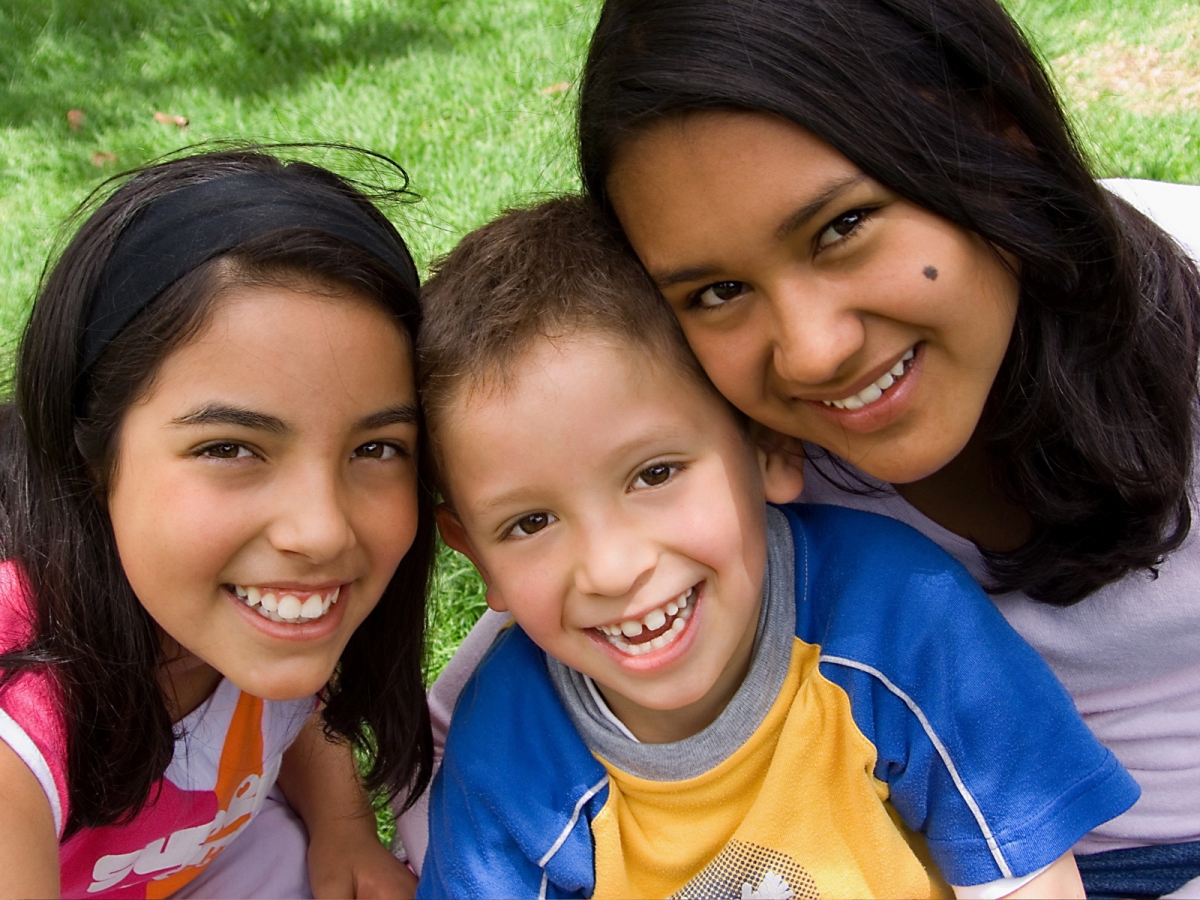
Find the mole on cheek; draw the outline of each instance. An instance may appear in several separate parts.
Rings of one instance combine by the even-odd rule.
[[[925,267],[923,271],[924,276],[932,281],[937,279],[938,275],[938,271],[935,267],[930,265]]]

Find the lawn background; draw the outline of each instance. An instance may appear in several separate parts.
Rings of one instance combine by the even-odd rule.
[[[106,176],[191,144],[229,139],[350,142],[387,154],[405,166],[422,201],[389,209],[423,269],[467,231],[511,205],[576,186],[571,134],[575,78],[599,3],[556,0],[193,0],[181,4],[142,0],[5,0],[0,3],[0,290],[0,373],[8,374],[14,344],[45,260],[63,240],[62,221]],[[1011,0],[1007,4],[1049,63],[1099,174],[1200,183],[1200,3],[1175,0]],[[431,605],[430,675],[436,675],[483,607],[477,576],[463,558],[443,550]],[[373,177],[352,157],[330,151],[309,156],[349,175]]]

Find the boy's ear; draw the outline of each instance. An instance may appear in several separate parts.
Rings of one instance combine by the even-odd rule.
[[[767,448],[761,446],[756,449],[764,486],[765,496],[769,502],[778,504],[794,502],[801,495],[804,485],[804,458],[782,446]]]
[[[486,600],[489,607],[496,611],[502,612],[507,610],[507,606],[493,586],[493,582],[472,544],[461,522],[450,507],[443,503],[435,507],[435,517],[443,542],[452,549],[466,556],[479,572],[485,583],[486,589]]]

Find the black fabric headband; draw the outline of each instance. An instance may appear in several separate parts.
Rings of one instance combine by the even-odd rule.
[[[90,306],[83,341],[82,372],[87,370],[119,332],[163,291],[199,265],[254,238],[282,229],[305,228],[328,232],[369,253],[391,268],[415,296],[420,291],[416,268],[403,245],[353,201],[332,188],[297,183],[294,179],[266,173],[248,173],[224,176],[176,190],[145,207],[122,231],[105,267]]]

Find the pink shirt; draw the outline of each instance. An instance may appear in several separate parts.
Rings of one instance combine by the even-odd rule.
[[[178,734],[173,758],[142,812],[127,824],[84,829],[59,845],[62,895],[113,898],[165,898],[191,881],[246,827],[261,808],[276,779],[283,755],[315,707],[313,698],[284,702],[266,701],[243,692],[226,679],[221,681],[211,697],[175,726]],[[0,740],[4,740],[27,764],[45,791],[60,839],[69,811],[65,730],[56,684],[50,674],[26,673],[0,692]],[[29,601],[14,563],[0,563],[0,649],[9,650],[26,642],[31,634]]]

